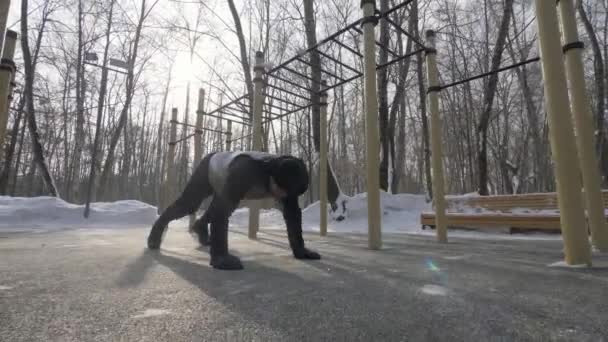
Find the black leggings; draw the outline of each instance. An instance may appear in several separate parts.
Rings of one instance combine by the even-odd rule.
[[[151,229],[148,241],[148,247],[152,249],[156,249],[160,247],[162,236],[167,227],[170,222],[196,212],[204,200],[213,194],[213,190],[208,180],[209,162],[214,153],[206,156],[201,162],[185,187],[181,195],[168,207],[164,210]],[[201,224],[204,222],[199,219],[197,223]]]

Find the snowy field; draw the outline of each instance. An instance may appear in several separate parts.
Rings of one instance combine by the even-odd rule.
[[[53,197],[42,197],[28,198],[0,196],[0,231],[8,232],[29,231],[47,231],[79,228],[116,229],[134,227],[149,228],[157,217],[156,207],[137,201],[129,200],[106,203],[92,203],[89,220],[83,218],[84,205],[71,204]],[[421,212],[433,210],[424,195],[401,194],[393,195],[381,191],[383,214],[382,231],[389,233],[401,233],[434,236],[435,230],[422,230],[419,219]],[[340,222],[330,220],[328,229],[330,233],[367,233],[367,212],[366,193],[348,198],[348,218]],[[449,235],[459,237],[501,239],[561,239],[560,235],[539,233],[511,234],[505,229],[494,229],[485,231],[450,230]],[[261,210],[261,230],[285,230],[282,214],[276,210]],[[303,231],[319,232],[319,203],[316,202],[303,210]],[[248,221],[248,210],[244,208],[236,210],[231,219],[230,224],[232,229],[246,229]],[[172,227],[186,227],[188,223],[187,217],[173,223]]]

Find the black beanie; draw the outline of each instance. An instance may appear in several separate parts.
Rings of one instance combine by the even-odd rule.
[[[298,196],[304,193],[308,189],[309,181],[309,176],[304,162],[298,158],[290,156],[285,156],[277,159],[272,171],[273,178],[277,185],[291,196]]]

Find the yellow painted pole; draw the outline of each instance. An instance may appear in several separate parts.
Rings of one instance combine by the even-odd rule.
[[[195,127],[194,144],[194,148],[193,169],[196,170],[202,158],[203,149],[202,146],[202,132],[204,112],[204,103],[205,93],[204,89],[200,88],[198,96],[198,102],[197,106]],[[189,216],[189,222],[191,228],[196,219],[196,211]]]
[[[558,5],[559,13],[561,18],[566,70],[571,96],[573,116],[576,129],[576,138],[584,188],[584,194],[587,211],[589,227],[591,232],[593,245],[600,251],[608,251],[608,228],[604,214],[604,209],[601,191],[601,181],[598,161],[595,153],[594,130],[593,119],[589,101],[587,96],[584,75],[584,68],[581,54],[584,47],[578,36],[574,4],[572,0],[559,0]]]
[[[4,42],[5,37],[5,33],[8,17],[10,6],[10,0],[0,0],[0,51],[2,51],[2,48],[5,43]]]
[[[441,142],[442,132],[442,125],[439,110],[439,88],[438,71],[436,61],[436,53],[435,32],[429,29],[426,33],[426,57],[428,89],[427,94],[427,100],[430,113],[430,124],[431,160],[433,192],[433,199],[435,210],[435,221],[437,241],[443,243],[447,242],[447,227],[444,177],[443,164],[443,155]]]
[[[165,190],[164,195],[165,199],[163,202],[163,210],[175,199],[176,175],[175,154],[176,146],[175,142],[177,134],[177,126],[176,124],[178,112],[177,108],[173,108],[172,113],[170,130],[169,145],[166,163],[167,167],[167,175],[165,181]]]
[[[327,102],[328,95],[325,89],[327,85],[323,79],[321,86],[322,88],[320,95],[320,143],[319,166],[319,182],[320,216],[320,236],[327,236],[328,213],[327,206],[328,202],[327,185],[328,149],[327,112],[328,105]]]
[[[15,75],[15,65],[13,61],[14,54],[17,36],[16,32],[10,30],[6,32],[6,38],[4,41],[4,47],[2,55],[2,59],[0,65],[0,155],[2,155],[6,134],[6,129],[8,121],[10,103],[12,99],[12,93]]]
[[[363,12],[362,26],[363,30],[364,56],[364,85],[366,121],[365,120],[366,132],[366,163],[367,185],[368,219],[368,244],[370,249],[378,249],[382,248],[381,226],[380,190],[379,177],[379,140],[377,91],[376,68],[375,39],[375,26],[377,22],[375,15],[375,11],[376,7],[375,0],[362,0],[361,5]]]
[[[232,147],[232,120],[227,120],[226,142],[226,151],[231,151]]]
[[[261,51],[257,51],[255,55],[255,60],[254,71],[255,75],[254,80],[254,95],[253,118],[253,150],[258,151],[262,151],[262,113],[264,100],[263,93],[264,79],[263,81],[264,67],[264,56]],[[254,200],[250,202],[249,215],[249,228],[248,235],[250,239],[256,239],[259,228],[259,202]]]
[[[578,155],[576,146],[565,74],[556,7],[554,1],[540,0],[535,0],[540,50],[544,83],[545,101],[549,122],[549,135],[554,164],[557,185],[562,235],[564,240],[565,260],[569,265],[591,264],[591,251],[587,233],[582,194],[582,186],[578,164]]]

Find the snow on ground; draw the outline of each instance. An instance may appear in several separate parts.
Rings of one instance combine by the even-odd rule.
[[[55,197],[40,197],[28,198],[0,196],[0,231],[28,231],[35,230],[44,231],[71,228],[95,228],[112,229],[128,227],[150,227],[157,217],[156,207],[134,200],[92,203],[90,217],[87,221],[83,216],[84,206],[68,203]],[[381,192],[383,214],[382,219],[382,231],[388,233],[401,233],[433,236],[437,233],[431,229],[421,230],[420,215],[422,211],[432,211],[432,206],[427,201],[425,195],[401,194],[393,195],[385,192]],[[346,219],[339,222],[332,220],[329,214],[328,231],[336,233],[346,232],[366,234],[368,229],[367,218],[367,194],[363,193],[348,198],[348,210]],[[507,235],[504,230],[471,231],[449,230],[449,236],[476,238],[517,239],[560,239],[558,234],[531,233]],[[282,214],[277,209],[261,210],[260,224],[261,230],[285,230]],[[303,231],[319,232],[320,210],[318,201],[303,209]],[[244,229],[248,226],[248,208],[241,208],[234,213],[230,221],[231,228]],[[171,224],[178,227],[188,227],[188,216]]]
[[[420,222],[420,213],[432,211],[432,204],[427,202],[425,195],[403,194],[397,194],[393,195],[385,192],[381,192],[381,206],[383,210],[382,225],[382,231],[388,233],[401,233],[434,236],[437,231],[429,229],[422,230]],[[363,193],[348,198],[348,214],[346,219],[339,222],[329,219],[327,231],[337,233],[345,232],[366,234],[368,230],[367,215],[367,194]],[[483,239],[530,239],[543,240],[548,239],[552,240],[561,238],[560,234],[550,234],[539,232],[520,234],[509,234],[507,229],[478,230],[474,231],[456,230],[450,229],[447,236]],[[319,202],[315,202],[303,210],[303,231],[319,232],[320,211]],[[281,213],[276,210],[261,210],[260,225],[261,229],[285,229]],[[233,215],[230,222],[232,227],[238,228],[247,227],[248,223],[248,211],[245,207],[237,210]],[[462,211],[475,211],[471,208],[462,208]]]
[[[157,216],[155,207],[136,200],[127,200],[112,202],[100,202],[91,204],[89,220],[83,217],[84,205],[70,204],[61,199],[53,197],[35,197],[31,198],[0,196],[0,231],[14,231],[38,229],[47,230],[75,227],[93,226],[98,227],[121,227],[143,225],[149,226],[153,223]]]
[[[393,195],[381,191],[381,196],[383,212],[383,230],[389,232],[420,232],[419,216],[422,211],[431,210],[430,204],[426,202],[424,195],[401,194]],[[346,220],[337,222],[329,218],[328,231],[333,232],[352,232],[363,233],[367,232],[367,193],[362,193],[348,199],[348,211]],[[303,210],[303,231],[319,231],[320,213],[319,202],[315,202]],[[277,210],[261,210],[260,225],[263,229],[285,229],[282,214]],[[248,218],[248,209],[242,207],[234,213],[231,219],[231,226],[247,226]]]

